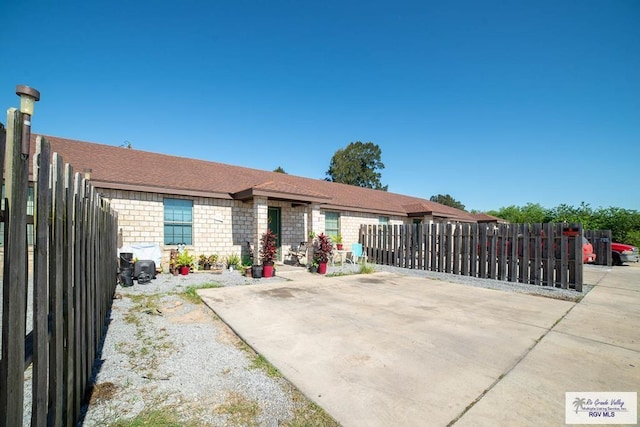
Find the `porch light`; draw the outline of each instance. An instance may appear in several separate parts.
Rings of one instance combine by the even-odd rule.
[[[35,102],[39,101],[40,97],[40,92],[35,89],[25,85],[16,85],[16,94],[20,96],[20,112],[24,114],[33,115],[34,107]]]

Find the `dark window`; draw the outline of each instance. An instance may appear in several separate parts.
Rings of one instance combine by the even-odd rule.
[[[181,244],[192,245],[193,216],[193,202],[189,200],[173,199],[164,199],[164,243],[167,245],[174,245]]]

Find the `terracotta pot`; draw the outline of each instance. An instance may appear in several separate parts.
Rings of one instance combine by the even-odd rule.
[[[337,248],[337,250],[342,250],[343,248],[343,244],[336,244]]]
[[[179,270],[181,275],[188,275],[190,270],[191,269],[187,266],[181,266]]]
[[[327,263],[325,262],[320,262],[318,266],[318,273],[321,274],[326,274],[327,268]]]

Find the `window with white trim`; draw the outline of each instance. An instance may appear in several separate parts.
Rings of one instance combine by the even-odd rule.
[[[325,212],[325,235],[332,237],[336,237],[340,231],[340,227],[339,223],[340,215],[338,212]]]

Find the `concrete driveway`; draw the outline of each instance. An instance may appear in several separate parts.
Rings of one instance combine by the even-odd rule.
[[[638,281],[640,269],[627,266],[628,276],[616,276],[604,269],[594,267],[591,273],[585,268],[586,283],[598,284],[580,304],[535,296],[472,287],[390,273],[329,277],[307,274],[292,274],[290,282],[270,285],[266,279],[261,285],[201,290],[200,294],[206,303],[250,345],[280,370],[282,374],[345,426],[435,425],[564,425],[564,392],[598,390],[637,391],[640,382],[638,328],[640,324]]]

